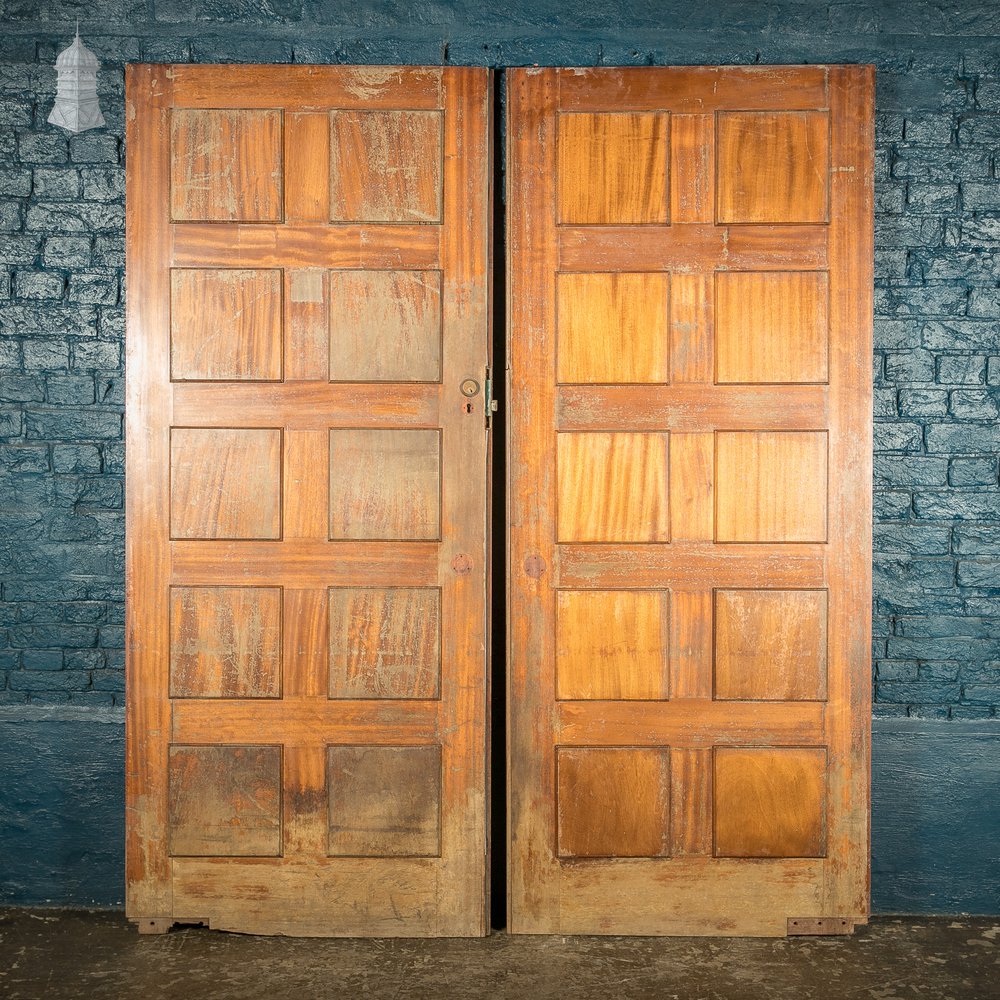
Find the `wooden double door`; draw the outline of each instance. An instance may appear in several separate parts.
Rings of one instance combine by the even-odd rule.
[[[127,878],[129,916],[150,933],[187,920],[245,932],[351,936],[482,935],[488,928],[489,851],[489,719],[492,84],[488,71],[468,68],[136,66],[128,72]],[[516,932],[785,934],[846,931],[867,914],[872,76],[862,67],[519,70],[508,72],[508,833],[510,928]]]

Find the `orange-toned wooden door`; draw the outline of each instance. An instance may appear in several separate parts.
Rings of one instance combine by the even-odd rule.
[[[128,584],[127,867],[129,916],[148,932],[189,920],[244,932],[319,935],[478,935],[486,932],[486,625],[488,448],[483,383],[489,348],[490,76],[479,69],[135,65],[128,73]]]
[[[872,228],[872,73],[869,67],[518,70],[510,74],[509,119],[510,471],[509,622],[511,928],[516,932],[775,935],[845,931],[867,917],[868,853]]]

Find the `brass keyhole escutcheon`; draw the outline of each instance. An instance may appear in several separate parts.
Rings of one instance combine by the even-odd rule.
[[[460,388],[463,395],[470,398],[476,396],[480,390],[480,385],[478,381],[472,378],[467,378],[462,381]]]

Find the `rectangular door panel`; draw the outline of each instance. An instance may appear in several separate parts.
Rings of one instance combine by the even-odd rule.
[[[511,70],[508,108],[509,356],[509,676],[510,928],[517,933],[785,935],[810,917],[848,928],[867,919],[870,678],[870,560],[873,73],[869,66]]]
[[[128,513],[127,910],[143,932],[163,931],[178,920],[251,933],[363,936],[482,935],[487,915],[487,516],[489,441],[483,391],[467,398],[462,381],[484,379],[490,348],[491,80],[481,69],[134,65],[128,72]]]

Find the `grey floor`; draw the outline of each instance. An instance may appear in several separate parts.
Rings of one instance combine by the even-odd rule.
[[[309,1000],[313,998],[527,998],[533,1000],[588,998],[655,998],[661,1000],[849,1000],[854,997],[875,1000],[1000,1000],[1000,918],[880,918],[848,938],[748,939],[698,939],[513,937],[499,932],[486,939],[421,941],[264,938],[221,933],[198,928],[175,929],[166,935],[140,938],[120,913],[61,910],[0,910],[0,998],[141,998]]]

